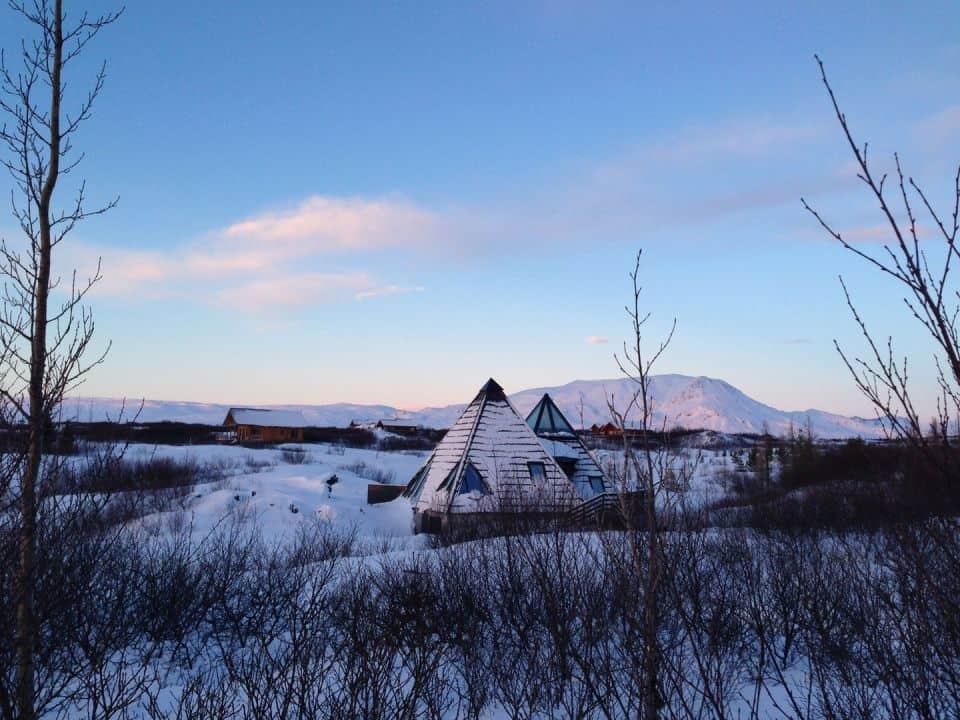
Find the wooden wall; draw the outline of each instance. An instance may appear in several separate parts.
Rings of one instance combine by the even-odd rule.
[[[251,425],[236,425],[236,437],[239,442],[260,442],[269,443],[292,442],[302,442],[304,435],[303,428],[264,427]]]

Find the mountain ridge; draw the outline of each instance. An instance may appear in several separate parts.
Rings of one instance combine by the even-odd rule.
[[[860,437],[871,438],[883,435],[879,420],[838,414],[814,408],[796,411],[784,411],[756,400],[723,379],[675,374],[663,374],[650,377],[654,427],[700,429],[728,433],[760,433],[766,431],[776,435],[786,435],[793,428],[798,431],[809,424],[815,436],[826,438]],[[545,392],[549,393],[574,426],[608,423],[611,415],[606,403],[610,397],[621,409],[637,384],[628,377],[597,380],[574,380],[562,385],[531,388],[510,394],[510,398],[520,412],[526,414]],[[310,426],[347,426],[351,421],[364,422],[395,418],[430,427],[450,427],[467,403],[410,410],[382,404],[332,403],[328,404],[272,404],[259,407],[301,411]],[[212,424],[220,424],[231,404],[145,400],[137,421],[144,422],[173,421]],[[73,397],[65,400],[62,407],[62,419],[78,421],[132,421],[140,403],[101,397]]]

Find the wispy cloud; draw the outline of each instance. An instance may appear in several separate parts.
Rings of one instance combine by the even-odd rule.
[[[831,126],[827,121],[790,118],[757,117],[722,120],[710,125],[693,126],[648,139],[597,164],[566,190],[563,203],[554,208],[553,222],[566,228],[581,227],[588,223],[611,231],[654,234],[668,228],[713,221],[743,212],[797,203],[800,196],[833,191],[849,182],[819,168],[798,161],[829,136]]]
[[[650,159],[674,163],[691,163],[724,156],[742,157],[767,155],[771,153],[780,153],[786,148],[799,145],[820,138],[825,134],[827,127],[824,123],[807,124],[766,119],[747,118],[695,129],[689,129],[653,144],[641,154]]]
[[[888,245],[897,243],[896,236],[888,223],[875,223],[877,224],[856,225],[844,227],[840,226],[837,229],[844,241],[853,244],[877,244]],[[817,224],[807,229],[791,234],[796,237],[813,238],[820,240],[832,240],[833,238]],[[917,223],[916,228],[918,236],[921,242],[932,239],[937,231],[935,227],[927,224]],[[909,225],[901,224],[901,230],[905,232],[909,230]]]
[[[261,212],[212,232],[202,248],[189,248],[183,255],[183,264],[188,272],[202,276],[267,271],[282,265],[312,258],[362,254],[389,248],[424,248],[440,240],[440,215],[404,199],[313,196],[290,208]]]
[[[148,298],[189,297],[216,304],[227,304],[253,313],[270,305],[291,306],[368,299],[422,290],[421,286],[379,281],[370,271],[315,271],[313,265],[329,266],[349,255],[368,260],[372,253],[389,248],[413,249],[430,247],[439,240],[439,215],[402,199],[341,198],[314,196],[286,210],[269,210],[208,233],[200,240],[175,246],[168,251],[142,251],[102,248],[74,243],[61,258],[63,267],[78,267],[81,273],[92,274],[100,257],[104,257],[103,278],[94,291],[101,296]]]
[[[889,224],[876,224],[867,226],[853,227],[841,232],[842,237],[849,242],[855,243],[872,242],[885,242],[896,239]],[[918,233],[922,230],[918,225]]]
[[[914,131],[921,141],[936,148],[942,146],[960,135],[960,103],[945,108],[936,113],[923,119],[916,124]]]
[[[602,336],[588,336],[585,338],[585,342],[592,345],[601,344],[605,344],[609,342],[608,337]]]
[[[226,303],[253,311],[267,303],[287,306],[379,298],[422,290],[416,278],[398,276],[396,268],[385,261],[391,252],[416,253],[427,260],[417,266],[427,269],[458,256],[474,256],[508,247],[511,251],[582,242],[585,236],[615,237],[627,233],[638,236],[675,224],[703,222],[723,215],[794,200],[804,188],[794,179],[728,182],[728,169],[746,158],[779,164],[777,158],[821,136],[821,126],[763,118],[724,122],[680,131],[649,140],[633,149],[545,187],[512,194],[518,199],[494,204],[445,208],[428,206],[401,196],[347,197],[312,195],[290,206],[260,210],[168,250],[133,251],[74,246],[73,265],[92,266],[97,255],[105,256],[104,280],[97,291],[102,295],[149,298],[185,296],[207,302]],[[686,179],[693,173],[701,185],[693,188]],[[676,182],[683,182],[684,193],[675,193]],[[587,340],[594,344],[607,341],[598,337]]]
[[[228,226],[218,233],[225,245],[247,247],[266,248],[283,257],[320,253],[324,254],[367,250],[385,247],[424,245],[437,237],[438,215],[403,199],[371,199],[313,196],[293,208],[261,213]]]
[[[596,180],[615,183],[642,173],[656,175],[706,163],[713,164],[728,159],[776,157],[824,136],[828,127],[822,123],[779,122],[771,119],[748,118],[724,121],[711,126],[688,127],[658,138],[649,139],[597,166],[593,172]]]
[[[266,312],[278,307],[286,308],[319,304],[348,299],[358,294],[375,288],[375,280],[365,273],[348,273],[344,274],[311,272],[293,275],[285,275],[267,279],[250,281],[222,290],[215,296],[220,304],[253,313]]]
[[[357,292],[356,299],[363,300],[385,296],[415,292],[423,292],[425,288],[421,286],[407,287],[396,285],[387,285]]]

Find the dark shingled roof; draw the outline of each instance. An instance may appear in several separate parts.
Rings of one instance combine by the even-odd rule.
[[[497,512],[512,504],[529,508],[533,502],[540,508],[569,509],[580,499],[561,468],[510,402],[501,386],[491,379],[486,382],[408,484],[404,494],[411,499],[416,510],[449,513]],[[478,495],[464,489],[474,481],[486,490]],[[538,477],[533,474],[536,465],[541,469]],[[467,483],[468,472],[474,479]]]
[[[504,390],[493,378],[489,378],[472,402],[476,402],[480,398],[485,395],[488,401],[497,402],[506,402],[507,398]]]

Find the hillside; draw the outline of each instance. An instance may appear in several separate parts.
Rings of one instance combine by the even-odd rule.
[[[651,377],[651,392],[653,399],[653,425],[713,430],[728,433],[760,433],[766,431],[778,436],[788,434],[791,425],[798,430],[804,428],[809,421],[815,435],[824,438],[837,438],[857,436],[874,437],[880,434],[881,428],[876,420],[844,416],[820,410],[783,411],[757,401],[723,380],[671,374]],[[575,425],[580,425],[580,405],[582,396],[584,426],[606,422],[610,416],[606,399],[612,395],[619,408],[625,405],[634,391],[635,382],[625,379],[575,381],[559,387],[530,389],[516,394],[511,398],[522,412],[531,409],[544,392],[549,392],[558,405]]]

